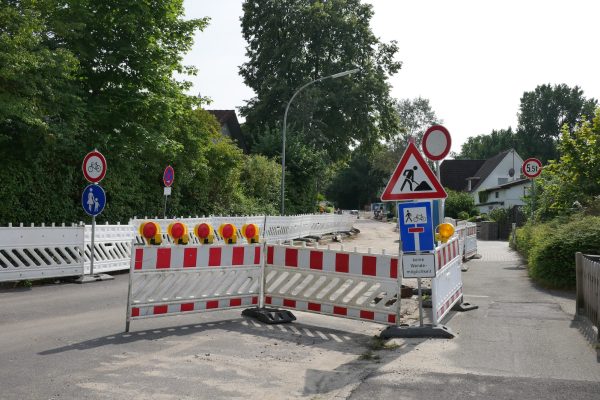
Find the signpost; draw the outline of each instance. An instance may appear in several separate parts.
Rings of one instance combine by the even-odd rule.
[[[428,128],[423,137],[422,144],[424,154],[429,159],[435,162],[435,166],[437,179],[441,182],[440,164],[440,160],[444,159],[450,151],[451,145],[451,137],[449,131],[441,125],[434,125]],[[441,224],[444,218],[444,205],[443,201],[438,201],[438,219]]]
[[[522,172],[527,178],[531,179],[532,185],[532,221],[534,216],[535,204],[535,178],[541,174],[542,170],[542,165],[541,161],[535,158],[527,158],[523,163],[522,168]]]
[[[99,151],[95,150],[85,155],[82,165],[83,176],[92,184],[85,187],[82,193],[82,207],[85,212],[92,217],[91,245],[90,248],[90,275],[91,279],[85,279],[88,277],[83,277],[77,282],[82,283],[92,281],[114,279],[111,276],[104,274],[94,276],[95,235],[96,217],[104,210],[106,203],[106,195],[104,190],[98,183],[105,177],[107,169],[107,165],[105,157]]]
[[[428,129],[423,138],[423,151],[428,158],[436,162],[437,178],[415,145],[414,141],[410,141],[381,196],[381,201],[405,201],[397,204],[399,229],[400,233],[399,256],[402,263],[402,273],[398,275],[398,284],[401,289],[402,278],[417,278],[420,322],[418,327],[403,327],[399,325],[400,307],[400,298],[398,298],[397,323],[395,327],[391,327],[385,331],[385,337],[450,337],[446,328],[441,326],[423,326],[423,307],[421,278],[432,278],[436,277],[435,260],[435,233],[432,208],[432,199],[446,199],[447,194],[440,183],[439,161],[449,153],[451,140],[448,130],[442,126],[437,125]],[[440,220],[443,220],[443,205],[440,200]]]
[[[167,202],[168,196],[170,196],[172,191],[171,187],[174,181],[174,174],[175,174],[173,166],[168,165],[165,169],[163,175],[163,182],[165,186],[164,189],[164,198],[165,196],[164,205],[164,212],[163,219],[164,217],[166,220]]]

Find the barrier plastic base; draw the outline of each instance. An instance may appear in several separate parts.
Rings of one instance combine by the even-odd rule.
[[[383,339],[400,338],[434,338],[451,339],[455,337],[455,335],[450,329],[443,325],[439,325],[433,326],[434,325],[414,326],[403,325],[399,326],[389,326],[380,333],[379,337]]]
[[[114,276],[106,274],[95,274],[93,275],[85,275],[80,277],[75,280],[75,282],[80,284],[93,282],[102,281],[113,280]]]
[[[264,323],[269,324],[273,324],[290,323],[297,319],[290,311],[286,310],[281,310],[273,308],[267,308],[265,307],[261,308],[255,307],[253,308],[249,308],[242,311],[242,315],[254,318]]]
[[[476,305],[471,304],[467,302],[462,302],[464,303],[458,303],[453,306],[451,310],[456,311],[462,312],[478,309],[478,306]]]

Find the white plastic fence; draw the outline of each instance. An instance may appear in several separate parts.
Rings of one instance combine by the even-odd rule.
[[[16,227],[0,228],[0,282],[7,281],[81,275],[90,273],[91,239],[91,225],[85,225],[85,232],[83,227]],[[351,215],[317,214],[319,215],[277,216],[249,216],[235,217],[215,216],[200,218],[182,218],[177,220],[186,224],[191,232],[196,224],[209,222],[216,230],[223,223],[233,223],[238,228],[238,237],[242,238],[241,229],[244,224],[254,223],[259,226],[263,239],[268,242],[286,241],[306,236],[314,236],[351,230],[355,218]],[[167,234],[167,226],[176,219],[132,219],[128,225],[96,225],[94,249],[94,274],[128,269],[130,265],[131,244],[134,240],[139,244],[143,244],[143,240],[138,236],[137,230],[143,221],[152,220],[161,226],[164,243],[169,243],[170,239]],[[73,246],[79,251],[83,248],[84,252],[76,254],[84,256],[84,270],[77,269],[72,262],[74,255],[71,255]],[[62,250],[50,250],[58,245],[67,246]],[[79,236],[73,236],[68,229],[75,229]],[[216,243],[222,243],[222,239],[216,235]],[[44,257],[46,251],[56,255]],[[265,232],[265,217],[267,228]]]
[[[36,279],[67,276],[77,276],[83,274],[84,226],[59,227],[53,226],[48,227],[44,226],[14,227],[0,227],[0,282]]]
[[[241,229],[244,224],[255,223],[261,231],[261,237],[267,242],[272,243],[300,238],[308,236],[319,236],[330,233],[346,232],[351,230],[356,219],[352,215],[324,214],[308,215],[284,216],[250,216],[234,217],[214,216],[197,218],[159,219],[154,218],[136,219],[129,221],[136,231],[143,221],[152,221],[160,224],[163,235],[163,242],[168,243],[170,239],[167,234],[167,228],[170,223],[177,221],[186,224],[191,232],[196,224],[206,223],[211,224],[216,231],[222,223],[232,223],[238,228],[238,237],[242,237]],[[135,232],[139,244],[143,243],[142,238]],[[216,233],[215,241],[220,244],[222,240]]]
[[[131,246],[134,235],[134,230],[132,225],[107,225],[96,225],[95,229],[94,252],[94,273],[102,273],[128,269],[130,265],[131,250]],[[85,225],[85,259],[84,268],[85,274],[90,274],[91,240],[91,225]]]

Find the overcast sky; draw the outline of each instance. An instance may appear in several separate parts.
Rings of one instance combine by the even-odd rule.
[[[458,0],[370,0],[375,10],[371,25],[375,34],[383,41],[397,40],[399,47],[398,59],[404,63],[402,69],[390,79],[393,97],[400,99],[421,96],[429,99],[434,110],[449,130],[453,139],[452,150],[458,152],[462,143],[469,137],[516,125],[520,95],[544,83],[578,85],[584,90],[586,96],[600,99],[599,31],[600,1],[590,0],[515,0],[492,1]],[[207,109],[236,109],[253,96],[252,90],[245,86],[237,70],[245,60],[245,42],[242,37],[239,19],[242,13],[241,0],[185,0],[186,18],[211,17],[208,29],[196,35],[194,49],[184,58],[184,63],[198,67],[199,75],[191,79],[194,84],[192,93],[210,97],[214,101]]]

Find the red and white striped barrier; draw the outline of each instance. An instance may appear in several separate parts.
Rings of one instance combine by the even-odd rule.
[[[468,259],[472,257],[477,254],[477,228],[476,224],[472,223],[468,223],[466,228],[466,233],[464,245],[464,259]]]
[[[461,271],[462,257],[459,250],[459,237],[454,237],[453,239],[435,249],[436,257],[436,276],[432,280],[432,314],[433,325],[439,325],[443,319],[454,305],[462,300],[462,280]]]
[[[273,306],[346,318],[374,321],[394,325],[398,314],[398,259],[390,255],[349,252],[333,250],[302,248],[280,245],[269,245],[267,249],[267,259],[265,269],[265,303]]]
[[[247,244],[245,245],[200,245],[134,246],[130,275],[126,328],[128,332],[130,321],[144,318],[238,308],[258,305],[260,296],[263,253],[261,244]]]
[[[458,256],[461,257],[459,246],[460,242],[458,237],[454,237],[446,243],[436,248],[436,274],[449,264],[449,262]]]

